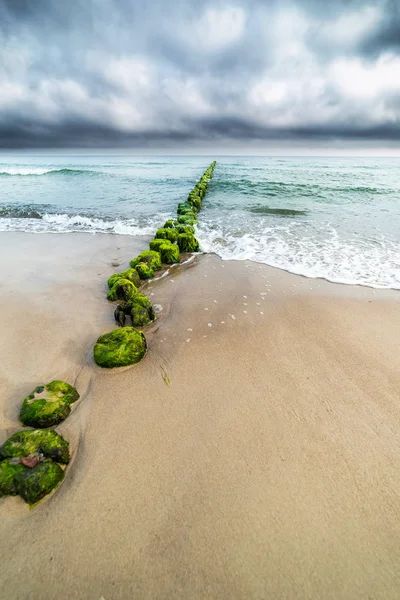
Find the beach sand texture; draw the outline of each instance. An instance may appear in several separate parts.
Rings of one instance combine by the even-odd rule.
[[[8,498],[0,502],[0,597],[6,599],[94,599],[169,598],[398,599],[400,595],[400,485],[399,394],[400,293],[337,285],[301,278],[254,262],[223,262],[214,255],[200,256],[186,266],[172,268],[169,275],[147,285],[144,291],[162,312],[149,331],[149,352],[139,365],[119,372],[105,372],[93,364],[92,347],[98,335],[115,327],[112,306],[105,298],[107,276],[122,268],[146,245],[123,236],[96,235],[38,235],[3,233],[0,240],[1,302],[0,399],[1,443],[19,427],[18,413],[23,397],[40,383],[59,378],[77,386],[81,396],[67,420],[56,429],[70,441],[73,457],[59,490],[32,510],[18,498]]]

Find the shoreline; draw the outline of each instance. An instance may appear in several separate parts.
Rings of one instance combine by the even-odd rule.
[[[146,330],[150,350],[140,363],[121,372],[105,372],[94,367],[92,347],[99,334],[115,328],[112,306],[105,298],[107,276],[122,269],[145,246],[126,236],[60,238],[37,236],[26,240],[0,236],[0,268],[5,275],[0,287],[2,340],[0,353],[1,443],[14,429],[20,429],[16,414],[22,398],[40,382],[58,378],[76,384],[82,396],[70,416],[57,430],[72,443],[73,458],[60,489],[30,512],[18,497],[0,501],[2,549],[0,553],[2,598],[120,598],[205,597],[232,598],[275,596],[285,598],[397,598],[400,583],[397,569],[400,557],[396,542],[399,515],[396,500],[400,491],[397,468],[400,451],[398,439],[398,355],[400,292],[348,286],[306,278],[252,262],[223,261],[214,255],[202,255],[142,288],[154,304],[163,306],[158,319]]]

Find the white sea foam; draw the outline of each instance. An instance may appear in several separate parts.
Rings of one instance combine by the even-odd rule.
[[[202,251],[214,252],[225,260],[250,260],[268,265],[311,278],[321,278],[337,283],[362,285],[380,289],[400,289],[400,243],[394,240],[385,239],[380,241],[365,239],[356,235],[351,238],[342,238],[332,226],[327,226],[319,231],[319,235],[307,234],[305,224],[293,223],[288,225],[267,227],[261,232],[239,234],[238,230],[204,224],[197,231]]]
[[[47,168],[43,168],[39,167],[35,168],[31,167],[8,167],[0,166],[0,175],[17,175],[21,176],[36,175],[43,175],[49,173],[53,171],[58,171],[61,169]]]
[[[154,235],[155,231],[159,226],[169,215],[165,213],[146,218],[121,220],[120,219],[108,220],[80,215],[56,214],[44,214],[42,219],[16,218],[0,218],[0,231],[15,231],[39,233],[68,233],[73,232],[106,233],[135,236],[147,236]]]

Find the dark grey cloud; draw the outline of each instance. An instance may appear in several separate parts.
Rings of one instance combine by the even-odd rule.
[[[211,140],[292,140],[339,139],[400,141],[400,11],[397,0],[336,0],[325,3],[315,0],[230,0],[207,2],[188,0],[68,0],[0,0],[0,147],[152,147]]]

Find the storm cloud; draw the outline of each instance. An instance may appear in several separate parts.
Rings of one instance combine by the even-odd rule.
[[[211,3],[186,0],[79,0],[0,0],[0,147],[5,148],[38,147],[161,147],[217,140],[224,142],[254,140],[370,140],[400,142],[400,10],[397,0],[378,0],[374,2],[334,0],[327,3],[314,0],[280,1],[243,0]]]

